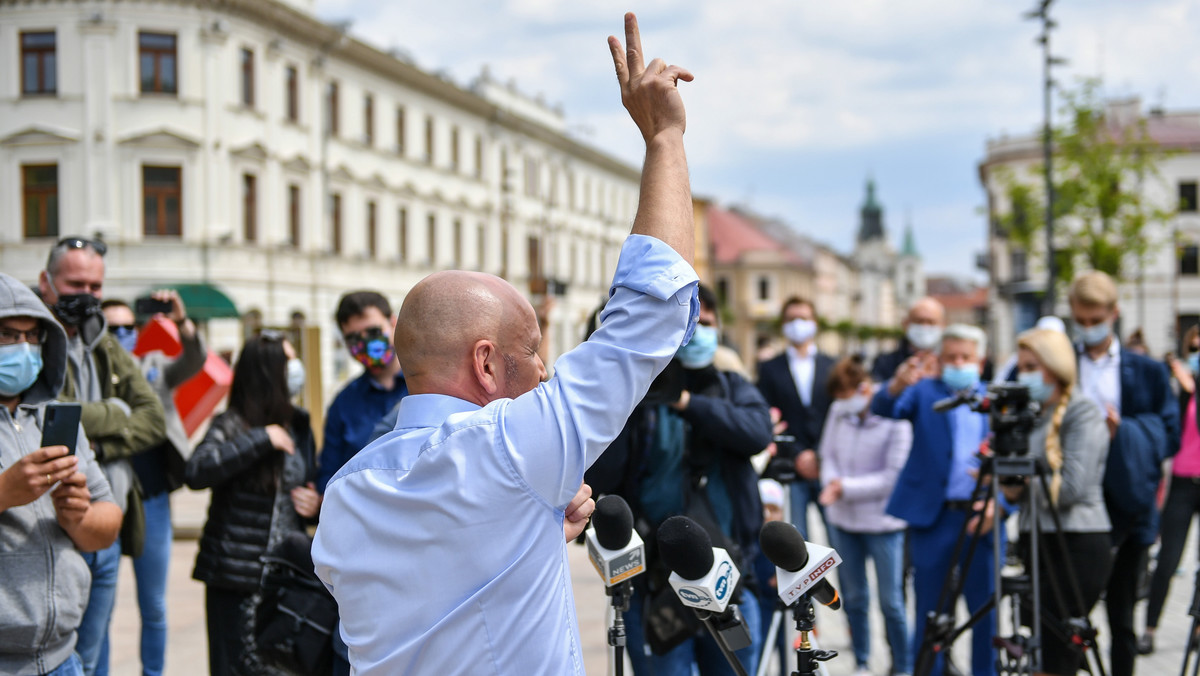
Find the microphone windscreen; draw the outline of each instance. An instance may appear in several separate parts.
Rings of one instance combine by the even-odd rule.
[[[597,542],[602,547],[609,550],[619,550],[627,546],[631,539],[633,527],[633,516],[630,508],[624,499],[616,495],[605,495],[597,501],[592,520]]]
[[[695,521],[685,516],[673,516],[664,521],[658,528],[657,539],[660,555],[663,561],[671,571],[688,580],[699,580],[712,569],[714,562],[711,539],[708,533]]]
[[[791,572],[799,571],[808,562],[808,553],[804,539],[793,525],[782,521],[766,522],[760,532],[760,546],[764,554],[771,563],[784,570]]]

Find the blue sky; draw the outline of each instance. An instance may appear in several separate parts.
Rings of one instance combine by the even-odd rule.
[[[352,20],[351,33],[381,48],[403,48],[425,70],[445,70],[464,87],[486,66],[498,80],[514,79],[521,91],[563,104],[572,133],[634,165],[641,163],[640,137],[620,106],[605,38],[622,30],[622,12],[637,11],[647,53],[691,69],[697,80],[683,87],[689,118],[687,141],[694,192],[725,205],[742,204],[782,220],[846,253],[852,247],[866,175],[875,177],[890,236],[897,244],[909,217],[928,272],[975,276],[974,253],[984,249],[983,195],[976,169],[989,138],[1033,132],[1041,121],[1041,51],[1034,42],[1039,26],[1021,18],[1035,0],[857,0],[838,2],[807,0],[665,0],[617,4],[608,0],[437,0],[316,0],[316,13],[326,20]],[[1168,109],[1200,109],[1200,51],[1193,46],[1200,29],[1200,4],[1190,0],[1059,0],[1053,5],[1055,53],[1070,61],[1056,73],[1068,86],[1081,76],[1102,76],[1109,96],[1141,95],[1145,105],[1162,104]]]

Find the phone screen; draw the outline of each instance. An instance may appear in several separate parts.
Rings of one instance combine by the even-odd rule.
[[[41,447],[55,446],[62,445],[68,449],[68,454],[75,454],[81,413],[81,405],[77,403],[56,403],[47,404],[45,411],[42,428]]]

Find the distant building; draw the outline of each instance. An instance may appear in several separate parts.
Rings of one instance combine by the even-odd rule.
[[[939,301],[945,307],[947,324],[960,323],[983,327],[987,325],[988,300],[988,289],[950,277],[928,277],[927,282],[927,295]]]
[[[1200,182],[1200,112],[1151,111],[1143,114],[1139,98],[1110,101],[1105,112],[1109,122],[1121,128],[1144,121],[1149,136],[1171,154],[1160,162],[1158,176],[1144,177],[1143,195],[1150,204],[1168,210],[1177,208],[1177,214],[1165,224],[1148,227],[1145,233],[1154,245],[1144,265],[1128,260],[1126,281],[1120,285],[1120,335],[1123,339],[1141,327],[1150,353],[1157,356],[1168,350],[1176,351],[1188,327],[1200,324],[1200,256],[1200,215],[1197,187]],[[978,263],[989,273],[989,330],[997,357],[1003,359],[1014,351],[1016,333],[1033,326],[1042,311],[1041,300],[1046,283],[1044,239],[1038,237],[1032,251],[1013,245],[1000,225],[1000,216],[1009,210],[1000,176],[1006,171],[1040,189],[1042,149],[1040,133],[1016,137],[1004,137],[987,141],[986,155],[979,165],[979,178],[987,195],[988,211],[987,250]],[[1069,312],[1064,292],[1059,294],[1056,314],[1066,317]]]
[[[902,249],[897,253],[888,238],[883,209],[877,198],[874,179],[868,179],[864,201],[860,209],[859,229],[852,258],[859,271],[859,285],[862,295],[858,308],[857,323],[866,326],[896,326],[903,314],[912,303],[925,295],[925,280],[922,262],[917,250],[911,224],[906,225]]]
[[[553,355],[580,341],[587,315],[603,297],[636,207],[640,171],[568,135],[563,113],[483,74],[467,88],[416,67],[402,52],[383,52],[314,17],[307,0],[127,0],[116,3],[0,1],[0,269],[32,284],[56,238],[66,235],[101,236],[108,243],[106,295],[129,299],[165,284],[191,284],[251,321],[215,319],[205,328],[215,350],[234,349],[251,326],[303,323],[323,329],[321,371],[327,394],[352,371],[331,316],[340,293],[362,287],[380,288],[397,305],[411,286],[431,271],[457,267],[500,274],[534,297],[549,293],[558,297],[549,339]]]

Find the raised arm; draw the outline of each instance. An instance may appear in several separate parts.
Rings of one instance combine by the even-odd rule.
[[[659,57],[645,65],[637,19],[632,12],[625,15],[626,48],[612,35],[608,39],[624,105],[641,132],[646,144],[646,155],[641,179],[640,200],[631,233],[654,237],[668,244],[691,265],[694,255],[694,226],[689,178],[682,137],[686,126],[685,110],[677,86],[677,80],[692,81],[693,75],[681,67],[668,65]]]

